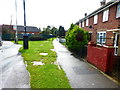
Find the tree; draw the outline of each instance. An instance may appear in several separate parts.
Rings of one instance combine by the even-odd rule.
[[[49,35],[50,33],[50,31],[51,27],[49,26],[46,27],[48,28],[43,28],[42,34]]]
[[[52,35],[57,36],[57,33],[58,29],[54,27],[52,27],[51,32]]]
[[[65,36],[65,30],[63,26],[60,26],[58,32],[59,37]]]
[[[41,28],[39,28],[39,32],[41,32]]]

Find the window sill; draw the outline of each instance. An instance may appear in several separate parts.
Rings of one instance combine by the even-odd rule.
[[[101,21],[104,23],[108,22],[108,20],[106,21]]]
[[[120,18],[120,16],[118,17],[115,18],[118,19]]]
[[[99,24],[97,23],[93,24],[95,25]]]

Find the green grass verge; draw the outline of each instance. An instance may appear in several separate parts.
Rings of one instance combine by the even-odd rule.
[[[28,65],[27,68],[30,73],[30,78],[31,76],[30,80],[31,88],[71,88],[71,87],[67,78],[63,70],[58,69],[58,66],[53,64],[56,60],[56,52],[49,50],[54,48],[52,44],[52,40],[48,40],[44,41],[29,41],[29,49],[26,49],[26,50],[22,48],[19,50],[22,54],[22,55],[24,58],[24,60],[27,64]],[[46,64],[44,65],[42,65],[34,66],[32,62],[34,61],[40,61],[44,63]],[[44,56],[39,54],[41,53],[48,53],[48,55]],[[22,41],[19,41],[19,44],[23,44]]]

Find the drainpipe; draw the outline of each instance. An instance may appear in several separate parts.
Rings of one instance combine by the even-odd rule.
[[[119,36],[118,47],[118,56],[120,56],[120,29],[119,31]]]

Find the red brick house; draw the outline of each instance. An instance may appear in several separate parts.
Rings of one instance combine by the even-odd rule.
[[[85,15],[85,17],[79,20],[79,26],[85,30],[86,30],[90,33],[90,37],[91,37],[89,44],[88,42],[87,61],[94,65],[101,70],[106,73],[112,73],[118,71],[118,67],[116,70],[116,65],[119,65],[120,68],[120,60],[118,52],[118,45],[120,50],[120,17],[120,0],[113,0],[105,4],[104,0],[102,1],[104,2],[100,2],[105,5],[102,5],[101,7],[90,14],[89,15]],[[119,71],[120,73],[120,70]]]
[[[30,26],[26,26],[26,32],[29,34],[39,34],[40,32],[40,30],[36,27]],[[22,26],[18,25],[17,28],[18,33],[20,34],[24,34],[25,30],[24,32],[24,26]],[[13,31],[14,29],[15,25],[14,27],[13,25]],[[15,30],[16,30],[16,29],[15,28]]]

